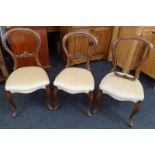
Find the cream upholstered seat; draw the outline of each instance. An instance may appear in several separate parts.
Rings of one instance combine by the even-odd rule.
[[[54,86],[55,86],[59,89],[67,92],[71,94],[83,93],[87,93],[88,94],[89,92],[94,90],[94,79],[91,72],[85,69],[73,67],[70,67],[63,70],[59,73],[54,81]]]
[[[6,91],[10,91],[12,93],[24,93],[24,94],[33,92],[39,89],[45,89],[46,86],[49,85],[50,82],[48,77],[45,71],[40,67],[37,67],[33,66],[31,67],[23,67],[18,69],[13,72],[12,73],[7,80],[6,83],[5,87]]]
[[[131,80],[126,79],[116,76],[114,72],[110,72],[112,73],[107,74],[102,80],[99,86],[100,90],[105,94],[107,94],[114,98],[115,99],[122,101],[128,101],[135,102],[135,103],[139,101],[143,101],[144,97],[144,93],[143,88],[139,80],[137,79],[133,81]],[[133,76],[126,74],[124,74],[130,77],[134,77]],[[119,74],[123,74],[125,73],[120,73],[119,71]]]

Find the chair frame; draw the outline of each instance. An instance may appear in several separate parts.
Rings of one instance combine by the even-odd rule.
[[[97,40],[92,34],[85,32],[81,32],[76,31],[68,33],[63,37],[62,42],[62,46],[65,53],[67,57],[67,63],[65,67],[66,68],[67,68],[71,66],[71,62],[70,64],[72,58],[86,58],[86,69],[90,71],[91,70],[90,67],[90,61],[92,57],[92,56],[95,51],[96,50],[98,41]],[[70,54],[66,46],[66,43],[69,38],[77,36],[82,37],[82,36],[87,38],[91,40],[89,43],[89,46],[91,46],[92,52],[88,51],[88,53],[86,54],[82,54],[79,52],[77,52],[75,56],[70,55]],[[89,103],[86,107],[86,112],[88,116],[91,116],[92,115],[90,109],[91,106],[93,102],[93,91],[91,91],[88,93]],[[61,106],[60,105],[58,97],[58,88],[55,86],[53,90],[53,95],[55,99],[54,108],[54,110],[59,110],[57,109]]]
[[[131,80],[133,81],[139,78],[140,71],[141,65],[145,63],[148,58],[149,58],[151,50],[153,49],[153,45],[149,41],[142,37],[136,36],[126,36],[118,38],[111,43],[111,48],[113,60],[112,61],[113,66],[111,72],[114,72],[115,74],[115,76],[129,80]],[[137,40],[139,42],[141,41],[146,44],[146,50],[144,50],[144,55],[141,61],[136,65],[135,70],[135,74],[134,78],[130,77],[129,77],[126,75],[122,75],[116,72],[115,70],[117,66],[116,49],[117,45],[124,40]],[[128,119],[128,123],[130,127],[134,127],[134,125],[133,120],[136,114],[140,111],[142,103],[142,101],[137,101],[139,102],[135,103],[134,107]],[[96,97],[96,106],[93,112],[93,113],[97,113],[100,109],[101,102],[100,102],[103,95],[104,95],[102,91],[103,90],[99,90],[99,91]]]
[[[40,35],[36,32],[30,29],[26,28],[15,28],[8,30],[2,37],[2,44],[5,50],[12,56],[14,63],[13,71],[14,70],[16,70],[18,65],[17,59],[23,58],[27,58],[29,57],[34,58],[37,64],[37,66],[42,67],[42,66],[39,60],[38,55],[41,45],[41,39]],[[36,39],[38,44],[35,50],[33,51],[35,52],[29,53],[25,51],[22,53],[18,55],[19,54],[14,54],[12,50],[8,47],[7,42],[8,40],[9,42],[8,38],[10,35],[11,34],[15,32],[23,32],[27,33],[31,35]],[[13,99],[13,95],[10,91],[6,91],[6,97],[8,101],[12,106],[13,108],[12,117],[16,117],[17,113],[17,107],[15,101]],[[49,110],[52,110],[52,107],[50,101],[51,96],[51,92],[50,85],[47,85],[45,89],[47,101],[46,103]]]
[[[0,49],[0,70],[2,74],[3,79],[4,79],[5,82],[8,77],[8,70],[7,70],[3,56],[1,48]]]

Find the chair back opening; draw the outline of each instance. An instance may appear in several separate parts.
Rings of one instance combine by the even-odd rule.
[[[150,55],[150,53],[153,48],[153,46],[151,42],[150,42],[146,39],[142,37],[136,36],[126,36],[118,38],[111,43],[112,59],[113,57],[112,62],[113,66],[112,71],[115,71],[115,75],[116,74],[119,76],[116,71],[116,67],[119,66],[121,66],[123,69],[123,65],[120,63],[123,62],[124,66],[127,66],[128,64],[132,64],[129,67],[131,72],[132,71],[135,70],[135,73],[134,78],[128,78],[133,80],[140,77],[139,76],[139,75],[142,64],[146,62]],[[125,57],[121,56],[121,53],[124,51],[129,49],[131,44],[133,44],[133,42],[136,46],[134,47],[136,47],[134,55],[131,56],[129,52],[128,54],[127,51]],[[126,46],[123,50],[121,47],[121,44],[127,45]],[[121,72],[125,73],[127,72],[123,71]],[[118,63],[119,61],[119,65]]]
[[[87,65],[86,67],[89,71],[90,69],[90,61],[97,47],[97,39],[91,34],[87,32],[78,32],[74,31],[76,32],[71,32],[67,34],[63,37],[62,44],[63,49],[67,57],[67,62],[66,67],[68,67],[72,65],[72,60],[75,59],[79,59],[79,58],[84,60],[85,63],[85,60]],[[69,45],[69,42],[73,42],[70,40],[73,40],[75,47]],[[85,48],[80,48],[83,47]]]
[[[25,66],[24,61],[23,59],[26,59],[30,60],[26,62],[33,62],[31,64],[33,64],[38,66],[42,66],[39,60],[38,55],[41,45],[41,39],[40,35],[36,32],[30,29],[26,28],[15,28],[8,30],[2,37],[2,43],[4,48],[12,57],[14,62],[14,66],[13,68],[14,70],[18,68],[18,63],[22,64],[24,64],[19,66]],[[29,43],[30,42],[32,43],[28,44],[27,43],[27,39]],[[28,66],[30,65],[28,64],[27,64],[25,65]]]

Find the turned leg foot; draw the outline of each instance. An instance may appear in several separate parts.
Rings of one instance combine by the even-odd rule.
[[[141,107],[142,101],[140,101],[136,103],[132,112],[129,117],[128,122],[128,123],[130,127],[134,127],[133,119],[138,112],[139,112]]]
[[[12,94],[11,92],[7,91],[6,92],[6,96],[7,100],[11,105],[13,108],[12,116],[13,118],[16,117],[17,113],[17,109],[16,104],[13,99]]]
[[[52,110],[53,109],[51,105],[51,90],[49,84],[48,87],[47,85],[45,90],[46,92],[46,96],[47,100],[46,103],[49,110]]]
[[[56,87],[55,86],[53,90],[53,94],[55,101],[54,106],[54,110],[58,110],[58,109],[60,106],[58,96],[58,88]]]
[[[93,112],[93,113],[97,113],[98,112],[100,108],[101,102],[100,102],[103,95],[102,91],[100,89],[99,91],[96,98],[96,106]]]
[[[92,115],[90,109],[91,106],[93,102],[93,92],[89,92],[88,96],[89,98],[89,102],[86,108],[86,112],[88,116],[91,116]]]

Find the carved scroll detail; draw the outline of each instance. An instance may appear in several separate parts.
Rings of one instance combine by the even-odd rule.
[[[15,55],[16,58],[20,58],[33,57],[35,56],[34,53],[30,53],[25,51],[24,52],[18,55]]]

